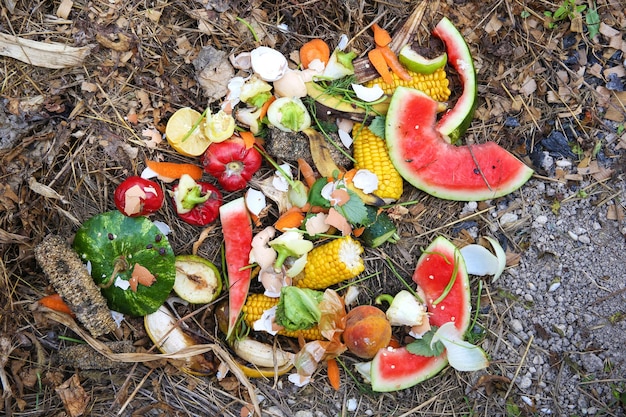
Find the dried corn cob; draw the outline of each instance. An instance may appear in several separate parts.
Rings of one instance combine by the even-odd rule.
[[[251,329],[254,322],[261,318],[262,314],[267,310],[277,305],[280,299],[268,297],[262,294],[249,294],[242,310],[244,314],[244,321]],[[307,340],[320,340],[324,339],[318,327],[314,325],[314,327],[304,330],[293,331],[281,330],[278,334],[289,337],[302,337]]]
[[[374,173],[378,178],[378,188],[374,193],[379,197],[384,199],[393,200],[399,199],[403,191],[403,180],[402,178],[392,163],[387,150],[387,146],[384,140],[376,135],[367,127],[359,123],[355,123],[352,131],[353,141],[353,156],[356,161],[354,165],[356,169],[366,169]]]
[[[431,74],[421,74],[413,71],[409,71],[412,77],[411,81],[406,81],[401,79],[394,72],[393,77],[394,81],[393,84],[386,84],[381,77],[371,80],[364,84],[368,87],[372,87],[377,83],[387,95],[392,95],[395,90],[398,86],[403,86],[417,89],[427,94],[435,100],[442,102],[448,100],[451,94],[449,87],[449,81],[444,68],[440,68]]]
[[[361,273],[364,269],[364,263],[362,258],[363,248],[359,242],[355,240],[350,236],[346,236],[331,241],[315,248],[307,255],[307,262],[304,270],[299,276],[294,279],[294,285],[302,288],[319,289],[324,289],[330,286],[355,277]]]
[[[76,317],[95,338],[114,331],[117,327],[105,300],[80,258],[60,236],[48,235],[43,240],[34,250],[35,258],[56,290],[74,313]]]

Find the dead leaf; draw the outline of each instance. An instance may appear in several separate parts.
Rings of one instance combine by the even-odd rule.
[[[56,199],[60,200],[64,203],[68,203],[63,196],[50,187],[46,185],[39,183],[34,177],[30,177],[28,181],[29,188],[34,192],[47,198]]]
[[[512,382],[508,377],[500,375],[493,375],[487,374],[480,377],[476,383],[472,388],[473,390],[483,387],[485,388],[485,393],[489,396],[493,395],[497,390],[505,390],[507,386]]]
[[[202,49],[193,63],[196,70],[196,76],[199,83],[210,101],[216,101],[226,96],[228,89],[228,82],[234,77],[234,69],[230,63],[227,53],[210,46],[202,48]]]
[[[122,33],[117,33],[117,39],[111,39],[101,34],[96,34],[95,38],[98,43],[108,49],[111,49],[120,52],[125,52],[131,50],[131,37],[128,36]]]
[[[82,416],[86,410],[89,403],[90,397],[81,386],[80,381],[77,374],[75,374],[58,387],[55,390],[61,399],[64,405],[66,411],[70,417],[75,417]]]
[[[528,96],[532,95],[537,89],[537,84],[535,80],[532,77],[528,76],[524,81],[520,89],[520,93],[525,95]]]
[[[488,33],[492,35],[499,31],[502,27],[503,26],[497,14],[494,13],[491,18],[489,22],[485,25],[484,30]]]
[[[607,218],[608,220],[612,220],[623,221],[625,216],[624,215],[624,211],[621,205],[617,204],[613,204],[615,205],[609,205],[607,209]]]

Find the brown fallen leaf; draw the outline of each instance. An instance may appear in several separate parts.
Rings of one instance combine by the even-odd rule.
[[[88,393],[82,388],[77,374],[75,374],[67,380],[61,385],[55,389],[56,392],[60,397],[66,411],[70,417],[75,417],[82,416],[86,410],[89,403],[90,397]]]

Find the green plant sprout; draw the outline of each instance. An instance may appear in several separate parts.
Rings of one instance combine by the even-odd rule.
[[[548,11],[544,11],[544,15],[552,19],[549,24],[549,28],[554,28],[558,22],[563,21],[567,19],[572,20],[578,17],[588,7],[585,5],[576,5],[576,0],[564,0],[558,8],[554,12]]]

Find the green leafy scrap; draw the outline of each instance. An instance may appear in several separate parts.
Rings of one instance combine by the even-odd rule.
[[[368,212],[366,207],[364,203],[360,197],[353,191],[349,189],[345,189],[347,190],[349,196],[349,200],[341,206],[335,204],[334,208],[341,214],[345,217],[348,222],[354,225],[362,224],[366,224],[368,221]]]
[[[369,126],[368,126],[371,132],[375,135],[379,137],[384,139],[385,137],[385,120],[386,120],[384,116],[377,116],[373,118],[373,119]]]
[[[444,352],[445,348],[441,340],[433,344],[431,343],[434,335],[438,327],[434,326],[430,330],[423,335],[421,339],[417,339],[406,346],[406,348],[410,353],[421,356],[428,357],[432,357],[441,355]]]

